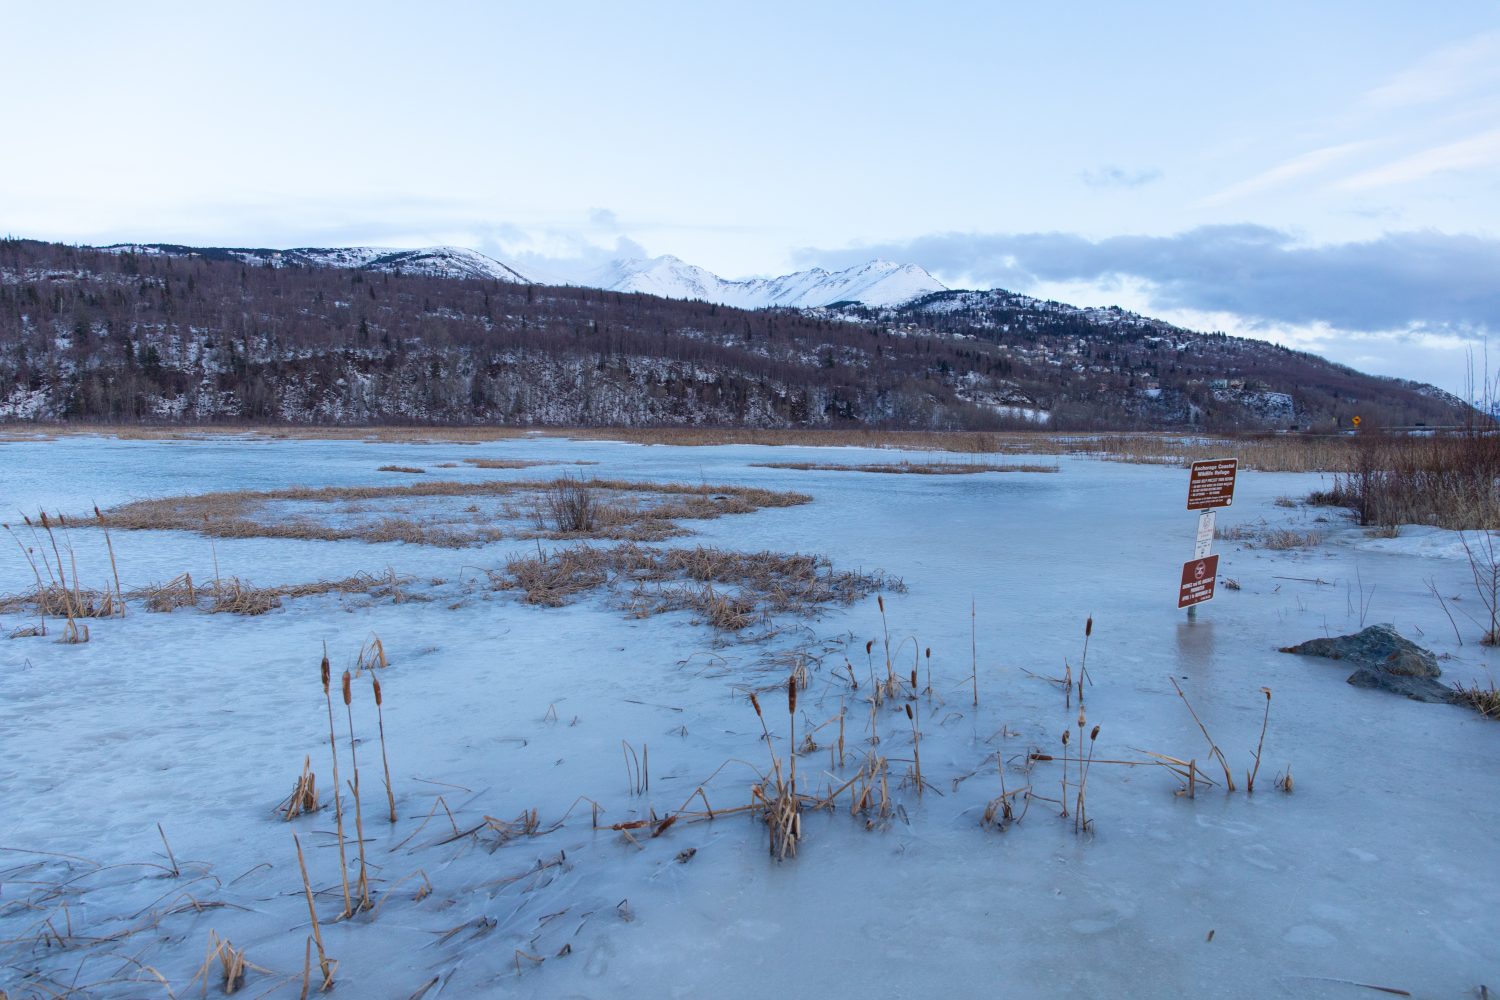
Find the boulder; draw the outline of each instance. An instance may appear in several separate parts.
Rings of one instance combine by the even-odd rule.
[[[1349,684],[1359,687],[1386,690],[1423,702],[1449,703],[1455,700],[1455,691],[1436,680],[1442,674],[1432,653],[1399,635],[1391,624],[1377,624],[1351,635],[1313,639],[1294,646],[1282,647],[1283,652],[1347,661],[1358,668],[1347,678]]]

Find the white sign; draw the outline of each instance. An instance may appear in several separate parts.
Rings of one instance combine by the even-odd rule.
[[[1210,553],[1215,532],[1216,512],[1213,508],[1200,512],[1194,556],[1195,561],[1206,558]]]

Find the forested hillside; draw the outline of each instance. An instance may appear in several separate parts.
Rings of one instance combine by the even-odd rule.
[[[119,421],[392,422],[655,425],[831,426],[857,424],[920,428],[996,428],[1045,419],[1053,427],[1333,427],[1356,412],[1389,423],[1452,422],[1457,401],[1428,387],[1371,377],[1259,342],[1184,331],[1128,314],[1066,307],[1002,293],[938,293],[901,307],[751,310],[601,290],[348,268],[254,265],[232,260],[97,250],[22,240],[0,240],[0,419]]]

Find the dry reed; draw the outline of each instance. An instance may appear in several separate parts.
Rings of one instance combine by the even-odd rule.
[[[344,905],[343,918],[352,914],[352,905],[348,886],[347,867],[342,821],[341,789],[338,772],[338,755],[331,702],[331,668],[325,648],[320,667],[321,681],[325,696],[329,725],[337,835],[339,853],[341,881],[343,890]]]
[[[357,884],[360,901],[357,910],[368,909],[371,904],[367,874],[365,840],[363,836],[359,770],[357,763],[357,752],[355,731],[352,716],[351,672],[345,670],[342,676],[342,695],[348,718],[353,776],[352,790],[355,804],[356,830],[359,852],[359,873]]]
[[[314,898],[307,872],[304,855],[300,845],[300,841],[294,832],[293,836],[295,845],[313,932],[312,937],[317,949],[319,965],[323,980],[319,991],[326,991],[332,988],[334,981],[333,977],[338,963],[328,958],[322,939],[314,902]],[[304,979],[304,997],[306,990],[306,979]]]
[[[1247,794],[1253,794],[1255,781],[1261,761],[1264,740],[1269,718],[1269,711],[1272,695],[1270,687],[1262,687],[1261,690],[1265,696],[1266,702],[1262,728],[1257,747],[1254,753],[1254,768],[1247,773]]]
[[[1210,755],[1220,763],[1224,773],[1226,784],[1226,790],[1232,792],[1236,790],[1231,771],[1223,753],[1215,743],[1202,722],[1174,678],[1169,677],[1175,690],[1186,706],[1210,746]]]
[[[397,820],[392,784],[389,770],[385,736],[383,724],[383,706],[382,689],[379,681],[372,671],[371,677],[374,699],[377,709],[379,736],[381,746],[385,788],[387,792],[390,823],[395,824]],[[381,648],[381,660],[384,661],[384,652]]]
[[[280,810],[287,821],[299,815],[316,811],[319,805],[316,790],[316,778],[310,767],[310,756],[306,756],[302,773],[295,781],[293,791],[286,801],[285,807]]]

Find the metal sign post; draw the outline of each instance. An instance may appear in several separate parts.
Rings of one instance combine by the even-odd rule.
[[[1186,509],[1200,511],[1193,559],[1184,564],[1178,591],[1178,609],[1187,609],[1189,620],[1195,620],[1197,605],[1213,599],[1217,575],[1218,556],[1211,553],[1216,523],[1216,509],[1232,505],[1237,471],[1237,459],[1217,459],[1192,463]]]

